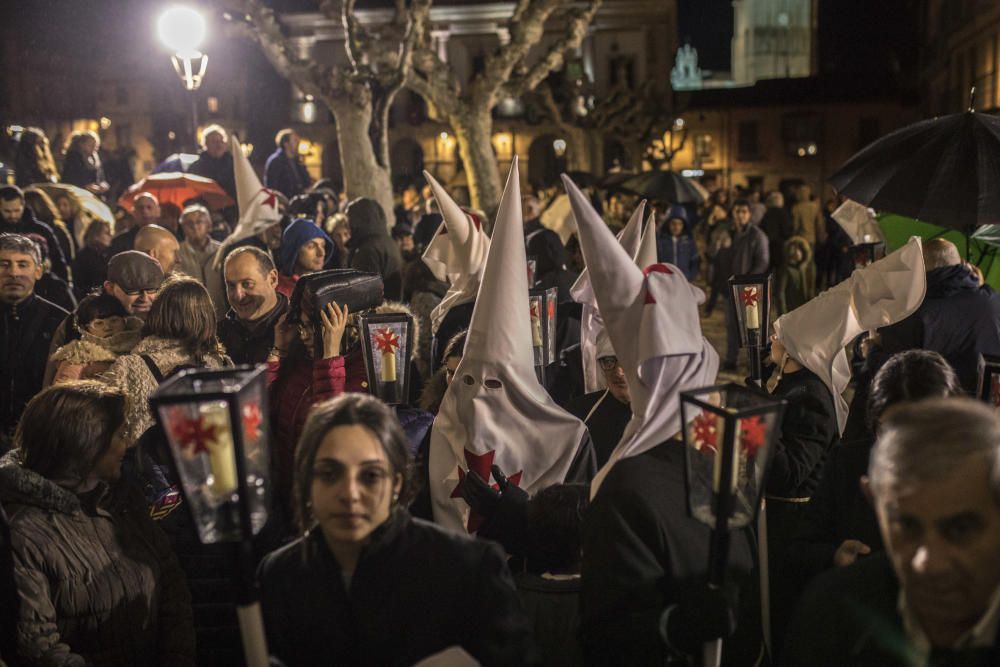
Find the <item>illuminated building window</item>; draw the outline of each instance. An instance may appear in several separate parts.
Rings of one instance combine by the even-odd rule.
[[[206,106],[209,113],[217,114],[219,110],[219,99],[215,96],[209,96],[206,100]]]

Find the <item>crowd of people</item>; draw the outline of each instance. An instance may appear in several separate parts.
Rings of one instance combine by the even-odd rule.
[[[849,238],[806,185],[792,192],[716,191],[701,205],[649,201],[615,190],[537,187],[523,197],[516,159],[498,210],[490,217],[432,179],[404,188],[391,215],[371,198],[348,200],[331,181],[311,182],[293,130],[281,130],[261,180],[226,129],[210,126],[191,172],[214,179],[238,204],[224,211],[192,199],[174,216],[149,192],[136,192],[114,222],[93,218],[70,195],[53,200],[38,184],[66,182],[107,197],[97,135],[74,134],[58,172],[43,132],[29,128],[21,136],[16,184],[0,187],[0,665],[240,665],[244,658],[237,619],[233,544],[201,544],[149,401],[160,384],[186,370],[266,365],[274,506],[254,545],[266,640],[274,665],[348,664],[621,665],[700,664],[704,644],[722,638],[722,665],[998,665],[1000,659],[1000,424],[993,408],[977,400],[980,355],[1000,355],[1000,298],[948,240],[912,241],[879,261],[856,267]],[[762,520],[731,534],[726,584],[708,586],[711,530],[688,512],[680,392],[715,384],[718,371],[737,371],[740,325],[728,280],[733,274],[774,274],[773,334],[763,353],[763,391],[786,402],[769,461]],[[412,317],[408,394],[390,405],[373,396],[357,317],[368,312]],[[383,298],[359,313],[336,301],[313,305],[301,295],[307,281],[338,289],[359,278],[377,280]],[[536,362],[542,315],[529,308],[529,291],[551,293],[555,361]],[[700,324],[718,306],[725,312],[727,345],[717,352]],[[556,225],[549,215],[565,195],[572,215]]]

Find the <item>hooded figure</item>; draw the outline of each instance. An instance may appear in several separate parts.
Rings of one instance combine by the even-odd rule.
[[[599,312],[588,269],[584,268],[570,292],[574,300],[582,305],[580,350],[583,362],[584,385],[585,393],[591,393],[604,388],[606,384],[597,362],[596,342],[598,334],[603,328],[603,321]],[[634,257],[638,251],[642,234],[642,224],[646,200],[641,200],[627,224],[618,236],[617,241],[630,257]]]
[[[233,161],[239,217],[236,227],[230,235],[223,240],[214,260],[214,268],[220,271],[228,248],[239,242],[254,236],[279,223],[280,217],[277,192],[263,187],[235,136],[230,134],[230,151]]]
[[[553,484],[584,479],[593,454],[583,423],[557,406],[539,383],[534,371],[518,165],[515,157],[502,198],[463,357],[446,392],[432,430],[429,459],[429,483],[435,522],[448,528],[476,532],[483,518],[470,510],[461,496],[461,487],[471,470],[491,485],[491,464],[499,467],[514,485],[531,494]]]
[[[674,265],[655,263],[641,270],[625,250],[614,243],[610,231],[571,180],[562,176],[576,216],[583,252],[592,277],[595,297],[630,391],[633,416],[615,450],[592,484],[592,501],[585,520],[580,608],[582,645],[586,664],[674,664],[671,658],[700,651],[700,641],[691,637],[709,622],[689,600],[699,598],[705,586],[711,530],[687,513],[684,485],[684,446],[677,436],[682,427],[678,392],[713,383],[718,366],[718,355],[702,335],[697,306],[705,297]],[[726,664],[751,665],[760,654],[760,630],[752,620],[754,601],[749,577],[753,564],[751,544],[746,531],[732,532],[726,586],[739,590],[740,609],[726,609],[739,619],[734,636],[725,642]]]
[[[276,266],[279,272],[279,280],[278,291],[290,298],[295,283],[300,274],[326,269],[332,261],[334,245],[329,236],[319,227],[310,220],[301,218],[292,222],[283,232],[281,246],[278,251]],[[299,253],[303,246],[314,239],[322,240],[324,255],[322,259],[322,266],[312,268],[308,271],[300,271]]]
[[[390,236],[384,211],[378,203],[368,198],[358,198],[351,202],[346,210],[351,235],[348,245],[350,252],[348,263],[350,268],[371,273],[382,275],[386,299],[396,301],[401,298],[403,260],[398,245]]]
[[[839,427],[842,433],[847,417],[847,405],[842,395],[850,379],[850,367],[844,347],[861,334],[899,322],[915,312],[923,301],[926,291],[926,278],[920,238],[913,237],[905,246],[868,266],[854,271],[848,279],[822,293],[801,307],[780,317],[774,322],[775,337],[785,348],[789,356],[817,375],[830,390],[834,398]]]
[[[803,305],[815,296],[816,271],[810,244],[802,236],[793,236],[784,243],[783,254],[784,260],[780,265],[777,272],[776,299],[776,312],[780,315],[791,311]]]
[[[436,335],[449,310],[455,306],[475,301],[482,277],[491,241],[483,229],[482,222],[478,217],[464,211],[426,170],[424,174],[431,187],[443,220],[423,255],[423,260],[438,280],[450,282],[450,287],[438,306],[431,313],[431,334]]]
[[[711,344],[702,336],[698,307],[706,299],[702,290],[692,285],[678,268],[668,264],[656,264],[640,269],[622,247],[613,242],[612,234],[590,205],[588,199],[565,175],[564,182],[576,215],[582,249],[589,269],[594,277],[593,286],[595,297],[610,338],[625,373],[631,396],[633,416],[618,446],[592,483],[592,495],[596,494],[602,481],[617,461],[646,451],[668,440],[682,429],[679,392],[711,384],[715,379],[719,363],[718,356]]]

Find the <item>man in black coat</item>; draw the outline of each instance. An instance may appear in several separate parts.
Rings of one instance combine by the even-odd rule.
[[[968,399],[933,399],[895,407],[880,423],[880,436],[872,454],[866,486],[875,506],[886,552],[828,572],[817,579],[804,597],[788,633],[784,665],[818,667],[849,665],[900,667],[912,665],[986,667],[1000,664],[1000,507],[1000,424],[991,408]]]
[[[206,177],[215,180],[231,198],[236,199],[235,175],[232,155],[227,150],[228,140],[224,129],[218,125],[211,125],[203,130],[204,149],[199,153],[199,157],[189,168],[189,173]]]
[[[36,244],[26,236],[14,234],[1,234],[0,239],[0,348],[4,360],[0,367],[0,438],[12,434],[27,402],[42,389],[50,342],[54,333],[68,312],[34,294],[34,285],[43,273],[40,252]]]
[[[52,272],[63,280],[69,280],[68,266],[63,251],[56,238],[52,228],[36,219],[30,208],[25,205],[24,195],[20,188],[10,185],[0,187],[0,233],[4,233],[25,235],[34,233],[44,237],[50,251],[49,256]]]
[[[624,370],[615,356],[606,332],[602,331],[597,338],[598,360],[608,388],[574,398],[568,404],[566,410],[583,421],[591,435],[594,446],[598,469],[604,466],[617,446],[632,415],[630,404],[631,400]]]
[[[279,191],[290,199],[306,190],[312,182],[307,170],[298,153],[300,138],[297,132],[291,129],[284,129],[279,131],[275,139],[276,149],[268,158],[265,165],[264,185],[268,188]]]
[[[978,360],[981,353],[1000,354],[1000,296],[991,288],[983,284],[981,276],[964,265],[955,244],[943,239],[932,239],[923,244],[924,261],[927,272],[927,291],[924,301],[914,314],[902,321],[879,331],[880,342],[872,355],[873,371],[892,354],[909,349],[924,349],[939,352],[956,370],[963,387],[970,393],[976,392],[978,380]]]
[[[274,328],[277,321],[288,310],[288,298],[277,292],[278,273],[269,255],[257,247],[245,246],[236,250],[226,258],[224,269],[226,291],[230,309],[217,325],[218,337],[235,364],[254,364],[264,363],[274,345]]]
[[[767,273],[770,261],[768,238],[761,229],[750,223],[751,212],[750,203],[747,199],[739,199],[734,202],[731,213],[733,224],[732,244],[728,254],[728,260],[715,269],[722,272],[717,278],[728,281],[728,276]],[[721,293],[727,302],[725,306],[727,341],[726,354],[723,365],[723,370],[735,370],[740,341],[738,325],[734,311],[731,305],[732,296],[727,284]]]
[[[351,235],[348,245],[350,249],[349,264],[350,268],[365,272],[381,274],[383,281],[385,299],[397,301],[401,298],[403,260],[398,244],[390,237],[385,214],[381,206],[374,200],[367,198],[358,198],[351,202],[346,210]]]

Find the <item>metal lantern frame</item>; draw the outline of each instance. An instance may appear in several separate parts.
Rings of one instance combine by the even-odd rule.
[[[979,354],[978,373],[977,398],[995,408],[1000,408],[1000,355]]]
[[[761,349],[766,346],[770,327],[770,310],[773,285],[773,273],[753,274],[733,275],[728,279],[731,295],[729,307],[733,309],[740,335],[741,346],[748,349],[749,376],[759,387],[762,377]],[[756,316],[756,322],[752,318],[752,314]],[[750,326],[755,323],[756,327]]]
[[[534,257],[528,257],[526,261],[527,269],[526,267],[527,274],[527,278],[529,289],[533,288],[536,282],[538,260]]]
[[[389,405],[408,403],[411,374],[410,362],[413,350],[414,318],[406,313],[372,313],[358,315],[358,322],[362,348],[368,380],[368,392]],[[376,364],[376,352],[373,348],[373,338],[380,327],[389,328],[385,325],[402,325],[405,329],[405,337],[398,335],[399,345],[393,353],[397,377],[401,375],[402,379],[395,382],[395,390],[391,391],[381,380],[382,358]]]
[[[237,613],[246,665],[253,667],[265,667],[268,663],[268,653],[256,579],[253,538],[269,519],[270,435],[266,366],[243,366],[218,369],[188,369],[165,381],[150,397],[150,407],[167,440],[171,461],[185,501],[193,515],[200,541],[207,544],[225,541],[238,543],[232,573],[237,594]],[[190,410],[211,403],[225,403],[236,480],[228,500],[223,500],[214,509],[217,517],[225,515],[227,505],[235,504],[238,531],[219,533],[219,539],[206,540],[199,511],[207,508],[206,504],[192,494],[193,488],[208,483],[208,475],[196,484],[185,477],[190,461],[182,461],[184,444],[178,440],[173,410]],[[255,466],[259,475],[251,488],[249,481],[251,470],[248,460],[248,442],[255,443],[258,457]],[[208,437],[200,415],[192,431],[182,431],[185,436],[193,439]],[[250,505],[251,493],[258,495],[263,516],[255,527]],[[211,451],[197,451],[195,446],[194,456],[209,455],[208,468],[217,475]],[[211,437],[217,441],[219,436],[213,431]],[[253,394],[253,400],[244,400]]]
[[[238,515],[239,536],[234,537],[232,532],[225,532],[218,539],[205,540],[200,530],[199,539],[206,543],[238,540],[252,537],[259,531],[266,519],[254,530],[249,504],[250,490],[247,480],[250,472],[247,460],[247,430],[252,427],[256,433],[255,443],[259,442],[265,460],[257,462],[256,467],[261,473],[262,484],[255,484],[254,493],[263,496],[262,504],[265,510],[269,510],[270,488],[269,408],[265,366],[244,365],[220,369],[191,369],[183,371],[165,381],[150,397],[152,412],[165,433],[173,467],[186,503],[194,511],[204,504],[191,493],[195,485],[185,478],[186,465],[171,436],[171,424],[167,414],[171,408],[210,403],[225,403],[232,441],[236,482],[234,491]],[[259,397],[252,415],[243,414],[243,409],[250,407],[239,400],[255,390]]]
[[[854,269],[863,268],[885,257],[886,255],[886,246],[885,242],[878,241],[855,244],[849,248]]]
[[[529,316],[531,320],[532,342],[534,357],[534,366],[539,367],[545,367],[555,363],[557,359],[556,342],[556,330],[558,311],[558,290],[554,287],[529,289]]]

